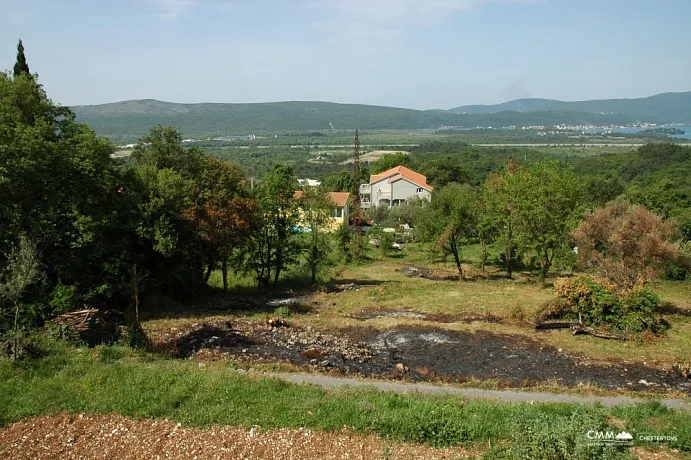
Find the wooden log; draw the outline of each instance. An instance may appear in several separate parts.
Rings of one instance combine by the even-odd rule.
[[[572,326],[573,335],[582,334],[588,334],[600,338],[615,340],[625,341],[626,337],[623,335],[610,333],[596,330],[590,327],[578,324]]]

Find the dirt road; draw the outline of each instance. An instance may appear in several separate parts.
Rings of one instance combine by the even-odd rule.
[[[622,396],[603,397],[599,396],[582,396],[542,392],[531,392],[505,391],[463,388],[416,383],[402,383],[372,380],[364,380],[348,378],[341,378],[310,374],[299,374],[277,373],[272,376],[295,383],[317,385],[328,389],[342,386],[361,387],[374,387],[381,390],[400,393],[415,392],[438,395],[456,395],[468,398],[476,398],[491,399],[506,402],[559,402],[584,404],[599,403],[606,407],[643,402],[647,399]],[[691,411],[691,400],[675,399],[659,399],[660,403],[672,409]]]

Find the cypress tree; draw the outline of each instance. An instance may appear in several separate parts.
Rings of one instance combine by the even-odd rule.
[[[20,38],[17,47],[17,59],[13,69],[13,73],[14,77],[16,77],[21,74],[24,73],[31,75],[29,67],[26,61],[26,57],[25,57],[23,44]]]

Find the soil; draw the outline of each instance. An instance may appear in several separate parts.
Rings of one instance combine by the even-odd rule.
[[[574,355],[524,336],[492,333],[485,331],[468,332],[421,326],[399,326],[384,330],[365,327],[352,327],[329,332],[300,327],[284,320],[235,320],[192,324],[160,333],[152,338],[157,348],[174,356],[202,361],[231,359],[249,363],[287,362],[311,371],[322,371],[346,375],[437,382],[462,383],[474,380],[492,380],[497,387],[527,387],[554,384],[569,387],[589,385],[611,390],[625,390],[663,393],[675,390],[691,395],[691,382],[677,373],[647,366],[640,363],[607,363],[595,362],[585,356]]]
[[[456,281],[460,280],[460,276],[458,275],[438,274],[428,268],[409,265],[406,265],[396,271],[408,277],[417,277],[435,281]]]
[[[154,458],[187,459],[384,459],[387,451],[391,458],[437,459],[474,458],[478,453],[462,448],[436,449],[431,447],[388,442],[372,435],[364,436],[346,432],[334,433],[319,432],[306,429],[278,429],[265,431],[258,427],[251,428],[214,426],[207,429],[189,428],[168,420],[134,419],[116,415],[76,415],[64,413],[56,416],[47,416],[23,420],[0,429],[0,457],[7,460],[22,459],[131,459]]]
[[[496,323],[501,323],[502,319],[490,314],[474,314],[470,313],[458,314],[435,313],[429,314],[406,310],[395,310],[383,308],[369,308],[357,313],[345,315],[350,318],[364,321],[373,319],[386,318],[400,318],[419,319],[425,321],[440,323],[454,323],[458,322],[465,323],[479,322]]]

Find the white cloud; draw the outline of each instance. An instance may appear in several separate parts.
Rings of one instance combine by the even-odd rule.
[[[149,0],[153,3],[153,7],[158,11],[158,16],[162,19],[176,19],[181,16],[190,9],[197,3],[197,0]]]

